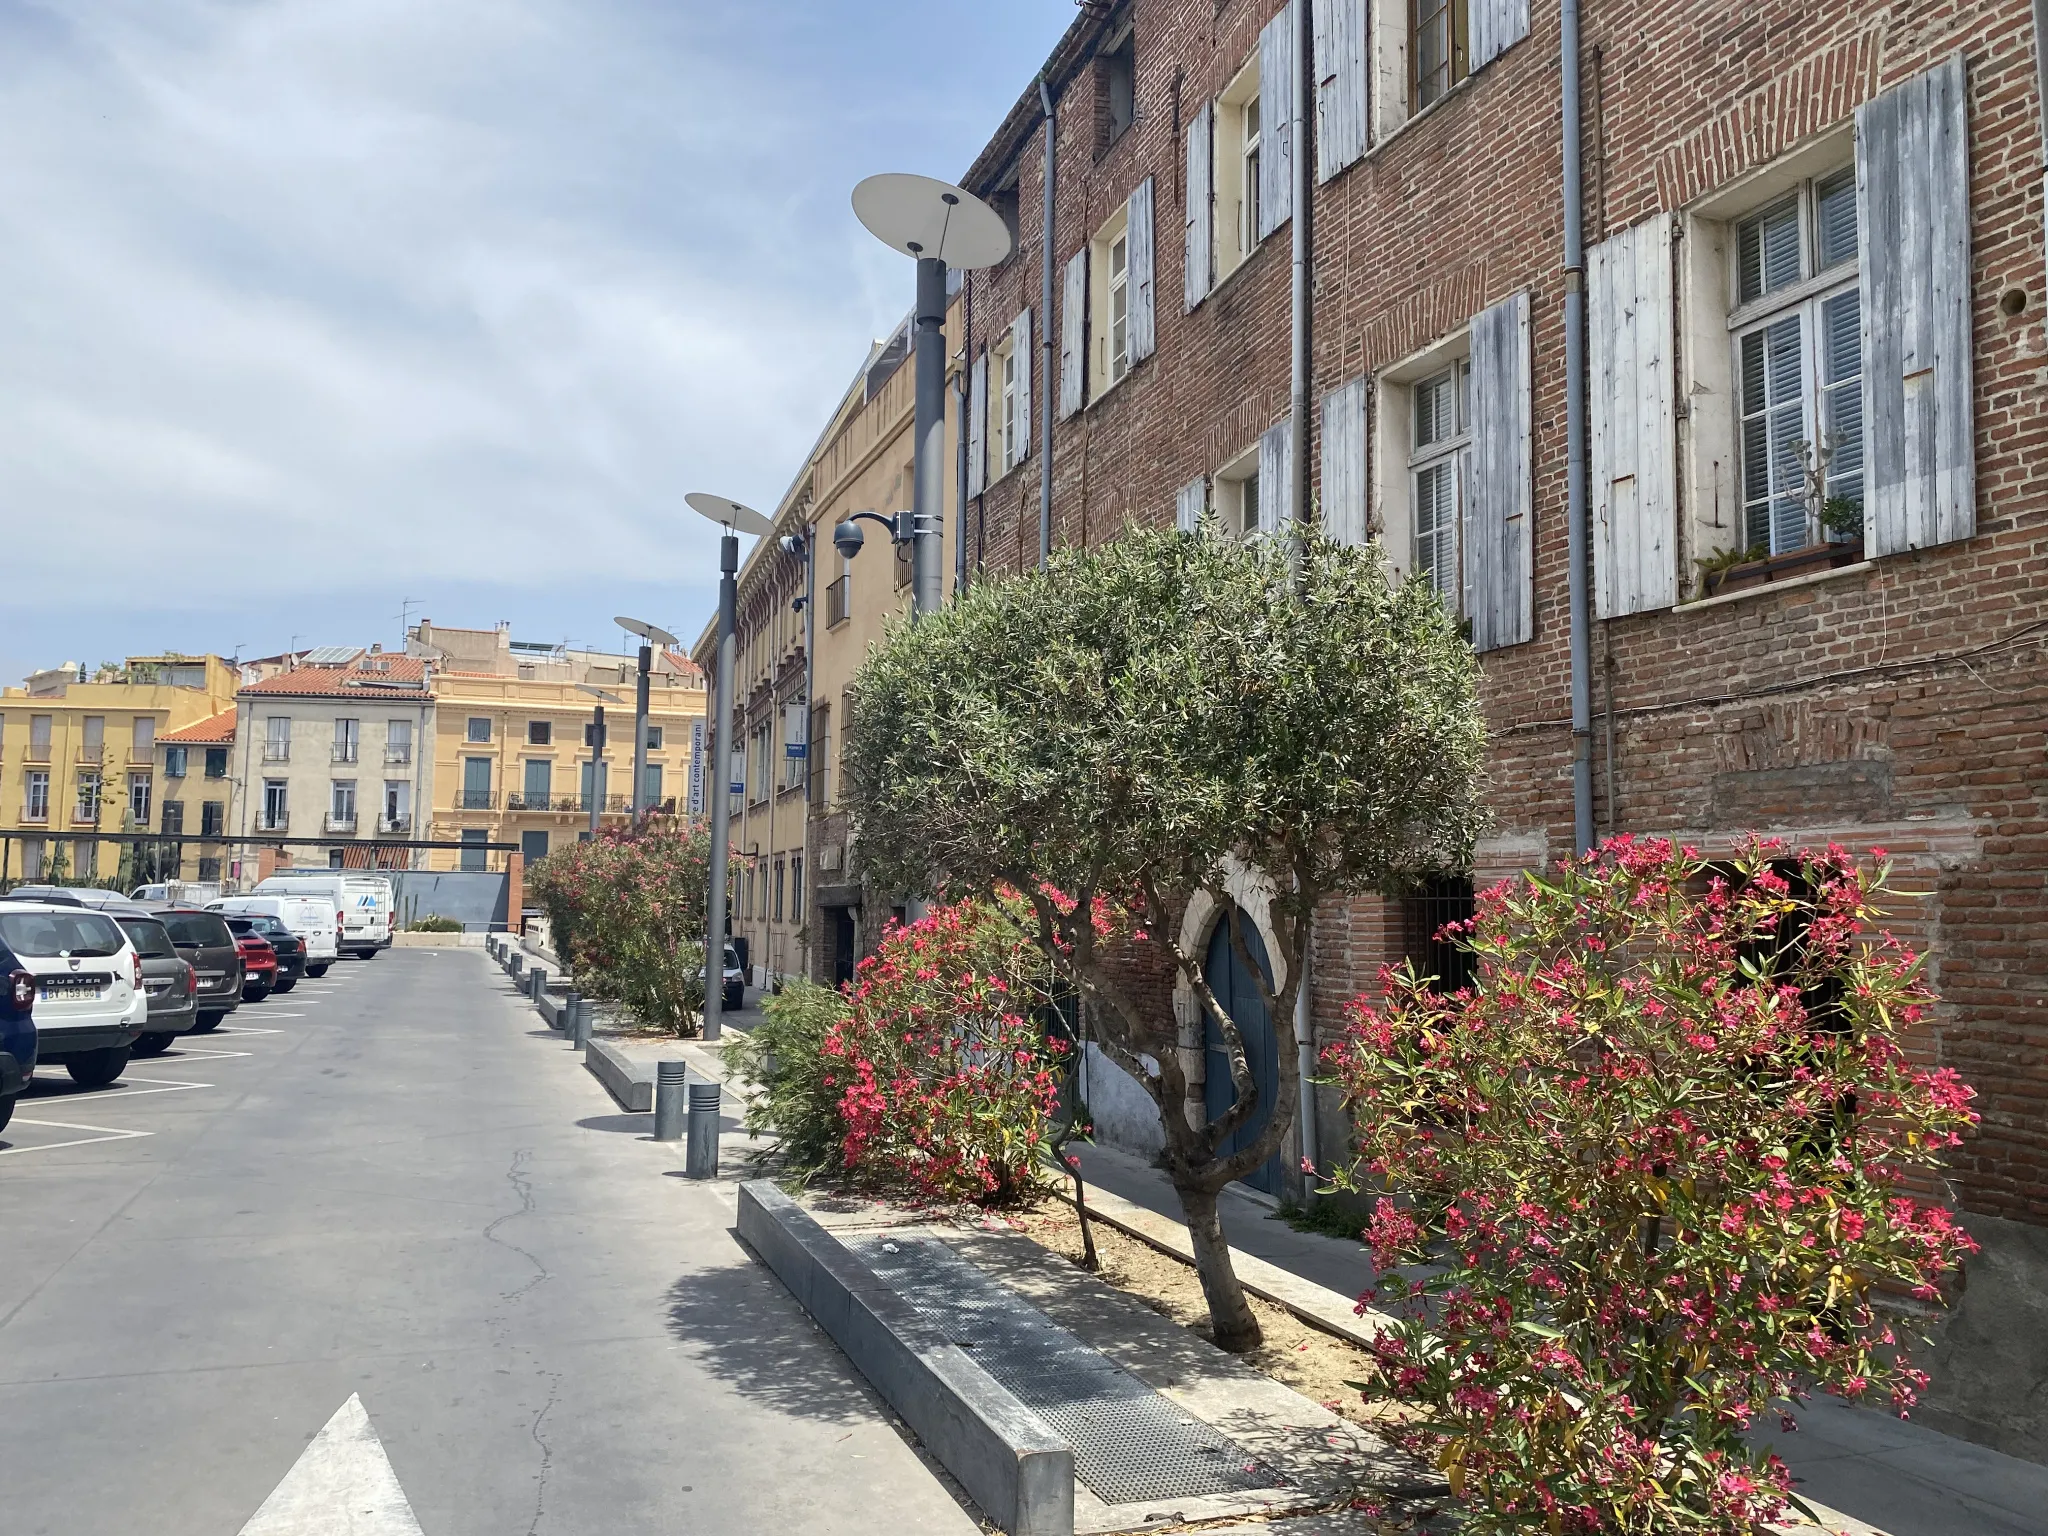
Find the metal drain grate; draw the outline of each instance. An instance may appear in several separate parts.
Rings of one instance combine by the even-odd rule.
[[[1029,1408],[1040,1414],[1073,1448],[1078,1479],[1106,1502],[1115,1504],[1272,1488],[1284,1482],[1231,1441],[1080,1340],[939,1241],[929,1238],[868,1236],[848,1242],[875,1273]]]

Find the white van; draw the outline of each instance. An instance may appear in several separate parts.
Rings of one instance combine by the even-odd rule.
[[[299,894],[259,894],[224,898],[208,904],[207,910],[233,915],[266,915],[277,919],[306,945],[306,975],[320,977],[339,956],[344,927],[336,901],[325,895]]]
[[[367,959],[392,944],[393,886],[385,877],[346,871],[327,873],[312,872],[274,875],[257,884],[254,895],[306,895],[327,897],[339,908],[343,925],[339,952]]]

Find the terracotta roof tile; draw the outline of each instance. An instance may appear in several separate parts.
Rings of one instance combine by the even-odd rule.
[[[158,743],[219,745],[232,743],[236,731],[237,708],[231,708],[187,727],[157,735]]]
[[[427,675],[426,661],[421,658],[386,653],[348,667],[303,667],[241,687],[237,696],[303,696],[373,695],[395,685],[423,685]]]

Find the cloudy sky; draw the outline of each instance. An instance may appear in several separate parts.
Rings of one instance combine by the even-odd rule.
[[[262,655],[295,645],[396,640],[402,603],[444,625],[512,623],[521,639],[612,641],[611,615],[632,612],[693,636],[710,608],[715,532],[683,509],[684,492],[704,488],[771,506],[866,351],[909,307],[912,271],[851,218],[850,186],[878,169],[959,176],[1075,13],[1068,0],[0,0],[0,681],[33,667],[169,649]]]

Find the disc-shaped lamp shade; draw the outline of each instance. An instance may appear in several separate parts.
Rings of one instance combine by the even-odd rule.
[[[859,183],[853,191],[853,208],[864,226],[886,245],[913,257],[937,257],[955,269],[976,269],[996,266],[1009,255],[1013,243],[1007,226],[991,206],[960,188],[928,177],[899,173],[872,176]]]
[[[658,646],[669,647],[679,643],[677,637],[655,625],[619,615],[614,621],[620,628]]]
[[[766,516],[744,505],[710,493],[692,492],[685,497],[686,504],[700,515],[711,521],[757,537],[771,536],[774,532],[774,526]]]

